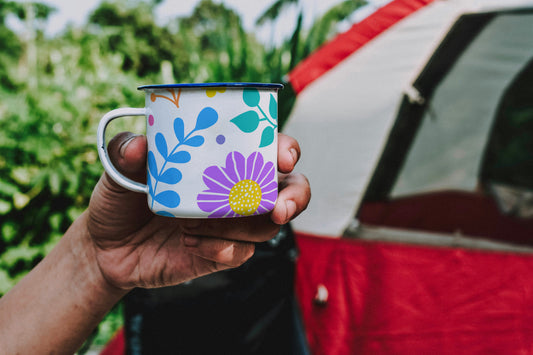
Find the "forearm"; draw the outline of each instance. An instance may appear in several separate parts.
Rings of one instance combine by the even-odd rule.
[[[108,284],[102,276],[94,259],[94,249],[90,241],[85,222],[86,215],[82,215],[70,228],[57,245],[39,264],[8,293],[0,299],[0,342],[4,354],[73,354],[103,317],[126,292],[115,288]]]

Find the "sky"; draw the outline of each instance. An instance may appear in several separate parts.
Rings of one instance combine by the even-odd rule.
[[[69,23],[80,25],[86,21],[89,13],[97,7],[101,0],[40,0],[41,2],[46,3],[58,9],[50,18],[47,24],[46,32],[52,35],[59,32]],[[254,28],[255,20],[276,0],[214,0],[215,2],[224,3],[227,7],[231,8],[241,15],[245,29],[249,31],[253,30],[258,31],[257,36],[264,41],[269,40],[271,36],[270,29],[265,26],[262,28]],[[165,0],[156,9],[156,16],[162,24],[166,23],[169,19],[181,16],[188,16],[200,0]],[[299,0],[304,9],[304,17],[305,25],[309,26],[313,19],[319,16],[333,6],[344,0]],[[277,28],[279,32],[274,34],[277,40],[285,38],[290,35],[290,31],[294,29],[298,11],[294,6],[290,11],[287,11],[281,19]],[[388,0],[373,0],[370,2],[377,4],[386,2]],[[18,0],[22,2],[26,0]]]

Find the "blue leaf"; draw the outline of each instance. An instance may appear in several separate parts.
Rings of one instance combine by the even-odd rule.
[[[200,130],[205,129],[210,127],[216,123],[218,119],[218,114],[214,109],[210,107],[205,107],[199,114],[197,120],[196,125],[194,130]]]
[[[164,206],[169,208],[173,208],[177,207],[180,203],[180,198],[179,194],[174,191],[171,190],[167,190],[160,193],[155,196],[155,201]]]
[[[156,160],[153,151],[149,151],[148,154],[148,169],[151,175],[157,180],[158,180],[158,170]]]
[[[201,136],[195,136],[186,140],[183,144],[193,147],[200,147],[204,142],[205,141],[203,137]]]
[[[162,133],[157,133],[155,137],[155,143],[158,150],[161,155],[166,159],[168,154],[168,148],[166,140],[163,135]]]
[[[159,181],[168,184],[177,184],[182,178],[182,174],[178,169],[174,168],[168,168],[164,173],[163,172],[159,178]]]
[[[149,193],[153,198],[154,194],[152,183],[152,179],[150,175],[152,174],[146,174],[148,175],[147,178],[147,184]]]
[[[178,117],[174,121],[174,131],[178,142],[182,142],[184,138],[184,123],[182,119]]]
[[[168,157],[168,162],[175,163],[186,163],[190,161],[191,160],[191,156],[189,152],[185,151],[179,151],[175,153]]]
[[[158,215],[166,217],[175,217],[174,215],[167,211],[156,211],[158,212],[154,212]]]
[[[278,107],[277,102],[273,94],[270,94],[269,111],[269,112],[271,116],[274,120],[277,120],[278,114]]]
[[[258,90],[256,89],[244,89],[243,92],[243,99],[246,105],[250,106],[251,107],[255,107],[259,105],[260,99],[260,95]]]

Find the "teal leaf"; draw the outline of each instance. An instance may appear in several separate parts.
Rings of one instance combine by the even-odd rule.
[[[158,215],[166,217],[175,217],[174,215],[167,211],[156,211],[158,212],[154,212]]]
[[[261,137],[261,141],[259,147],[265,147],[273,143],[275,136],[275,132],[273,127],[269,126],[263,130]]]
[[[160,193],[155,196],[155,201],[164,206],[169,208],[173,208],[177,207],[180,203],[180,198],[179,194],[174,191],[170,190],[167,190]]]
[[[214,109],[210,107],[205,107],[199,114],[197,120],[196,125],[194,130],[200,130],[205,129],[210,127],[216,123],[218,119],[218,114]]]
[[[185,151],[180,151],[178,152],[177,152],[168,157],[167,161],[173,163],[186,163],[190,161],[191,160],[191,156],[189,152]]]
[[[199,147],[205,142],[204,137],[200,136],[195,136],[186,140],[183,144],[193,147]]]
[[[277,120],[278,114],[278,107],[277,102],[273,94],[270,94],[269,111],[270,114],[273,119]]]
[[[157,149],[162,156],[166,159],[168,154],[168,148],[166,140],[163,135],[163,134],[159,132],[159,133],[156,134],[155,138],[155,142]]]
[[[250,106],[251,107],[255,107],[259,105],[260,98],[259,91],[256,89],[244,89],[243,92],[243,99],[246,105]]]
[[[238,115],[230,121],[235,124],[240,130],[246,133],[250,133],[256,130],[259,124],[259,116],[257,112],[251,110]]]
[[[177,184],[182,178],[182,174],[179,169],[174,168],[170,168],[160,175],[159,180],[161,182],[168,184]]]
[[[151,175],[157,180],[158,178],[158,170],[156,160],[153,151],[149,151],[148,154],[148,169]]]
[[[182,119],[178,117],[174,120],[174,130],[176,137],[178,140],[178,142],[182,142],[184,138],[184,123]]]

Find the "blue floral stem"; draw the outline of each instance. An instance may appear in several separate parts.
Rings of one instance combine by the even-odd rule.
[[[172,155],[179,147],[183,145],[183,141],[184,143],[190,136],[190,135],[196,131],[194,128],[190,133],[185,136],[182,142],[179,142],[167,156],[167,157],[158,174],[159,177],[163,172],[168,162],[168,157]],[[153,195],[151,207],[153,210],[153,206],[155,201],[155,196],[159,179],[155,179],[155,182],[153,190],[154,196]]]
[[[265,117],[261,120],[265,120],[275,128],[277,128],[277,124],[276,123],[272,123],[269,119],[265,113],[258,104],[257,107],[263,115]]]

